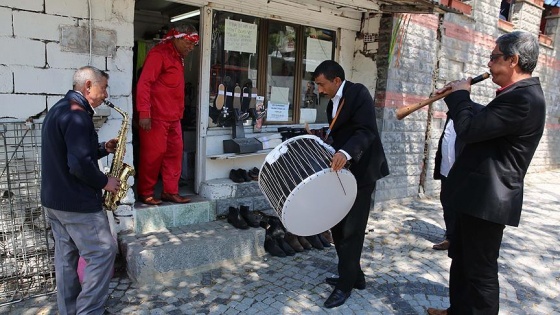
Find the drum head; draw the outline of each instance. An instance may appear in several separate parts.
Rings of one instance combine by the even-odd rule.
[[[305,236],[318,234],[331,228],[343,219],[351,208],[355,200],[357,192],[357,187],[355,178],[351,172],[345,169],[337,172],[334,172],[329,169],[325,169],[303,180],[290,194],[287,198],[282,210],[282,221],[287,230],[296,235]]]

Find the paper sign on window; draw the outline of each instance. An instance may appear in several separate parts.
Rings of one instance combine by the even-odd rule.
[[[266,117],[267,121],[288,121],[289,115],[288,116],[289,108],[289,104],[280,104],[274,103],[269,101],[268,104],[267,113],[266,111],[267,115]]]
[[[306,60],[306,72],[314,72],[317,66],[323,61],[332,59],[332,42],[308,37],[307,39]]]
[[[257,25],[255,24],[226,19],[225,22],[225,28],[224,49],[227,51],[233,51],[251,53],[256,53],[257,37]]]

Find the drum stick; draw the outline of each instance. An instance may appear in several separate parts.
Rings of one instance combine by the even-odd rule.
[[[396,111],[396,116],[398,120],[401,120],[410,114],[421,108],[447,96],[453,92],[450,89],[442,93],[434,96],[428,99],[415,104],[399,108]],[[478,83],[490,77],[490,73],[484,73],[476,77],[471,80],[471,85]]]

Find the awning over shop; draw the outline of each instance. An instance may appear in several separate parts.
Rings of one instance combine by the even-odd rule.
[[[376,13],[443,13],[448,12],[459,13],[461,12],[449,7],[440,4],[440,1],[422,0],[298,0],[298,3],[305,3],[313,5],[329,7],[339,10],[345,10],[365,12]],[[554,1],[560,1],[560,0],[551,0]]]

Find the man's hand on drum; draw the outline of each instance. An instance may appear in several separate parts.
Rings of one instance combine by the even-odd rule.
[[[333,157],[332,161],[331,162],[331,169],[334,171],[338,171],[342,169],[345,165],[347,161],[346,155],[341,152],[336,152]]]

